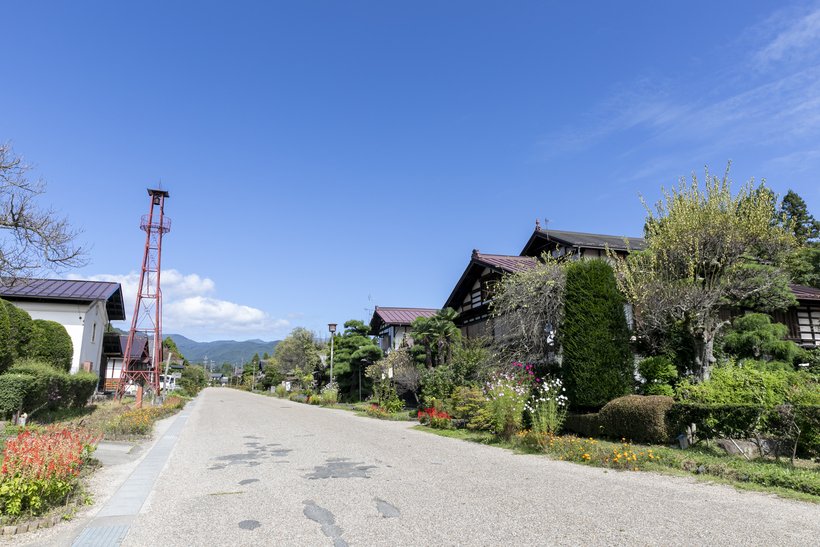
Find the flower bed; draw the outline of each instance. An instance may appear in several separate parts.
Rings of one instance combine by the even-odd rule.
[[[99,439],[85,430],[50,427],[40,431],[26,430],[6,441],[0,473],[0,512],[3,516],[38,515],[53,507],[65,504],[71,494],[75,492],[79,483],[78,478],[83,467],[89,460]]]

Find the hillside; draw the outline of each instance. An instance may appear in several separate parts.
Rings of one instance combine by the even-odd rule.
[[[247,341],[224,340],[209,342],[198,342],[177,334],[168,334],[174,341],[179,349],[188,360],[193,363],[202,362],[206,358],[217,365],[224,362],[235,363],[248,362],[256,352],[261,356],[266,352],[272,354],[275,347],[279,341],[246,340]]]

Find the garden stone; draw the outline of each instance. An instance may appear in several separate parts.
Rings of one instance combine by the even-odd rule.
[[[26,524],[21,524],[17,526],[17,532],[18,534],[27,532],[29,528],[29,523],[24,523]]]
[[[17,532],[17,526],[4,526],[3,529],[3,535],[15,535]]]

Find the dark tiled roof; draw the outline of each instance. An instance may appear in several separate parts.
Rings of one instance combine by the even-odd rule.
[[[371,326],[378,322],[391,325],[410,325],[417,317],[432,317],[440,310],[425,308],[411,308],[389,307],[381,307],[377,306],[375,310],[373,318],[371,321]]]
[[[598,248],[602,249],[608,247],[613,250],[640,250],[644,249],[646,244],[644,238],[608,235],[547,229],[536,229],[531,238],[530,242],[534,239],[543,239],[552,240],[568,246],[577,246],[587,248]],[[529,247],[530,243],[526,246]]]
[[[799,300],[813,300],[820,301],[820,289],[815,288],[807,286],[801,285],[791,284],[790,288],[795,296]]]
[[[474,250],[472,257],[472,261],[509,273],[524,271],[531,269],[536,266],[536,259],[528,256],[519,256],[484,254]]]
[[[115,282],[76,280],[30,279],[18,279],[13,281],[5,280],[0,284],[0,297],[12,300],[16,299],[20,300],[41,301],[45,300],[86,302],[101,301],[106,301],[108,313],[110,320],[125,320],[123,297],[120,284]]]
[[[138,360],[142,359],[144,355],[148,356],[150,352],[148,345],[149,339],[143,336],[135,335],[131,350],[131,360]],[[120,340],[121,354],[124,355],[126,350],[128,335],[120,335]]]

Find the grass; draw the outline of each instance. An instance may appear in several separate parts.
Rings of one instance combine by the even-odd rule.
[[[742,489],[774,493],[780,496],[820,504],[820,465],[804,461],[800,467],[791,467],[787,461],[761,460],[748,461],[740,457],[728,455],[716,448],[698,447],[682,450],[656,445],[642,445],[625,442],[620,443],[598,439],[581,438],[570,435],[549,437],[540,442],[527,433],[522,434],[510,441],[505,441],[488,432],[463,430],[441,430],[418,425],[417,429],[441,436],[513,450],[520,453],[544,454],[554,459],[624,471],[648,471],[681,476],[693,476],[701,480],[728,484]]]

